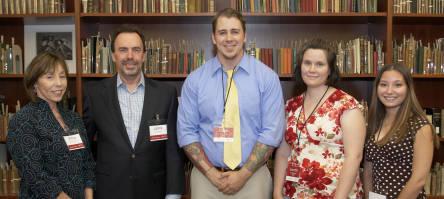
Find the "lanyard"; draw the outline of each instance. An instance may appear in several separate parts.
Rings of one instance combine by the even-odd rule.
[[[304,93],[303,98],[302,107],[300,112],[299,113],[296,124],[296,130],[300,132],[298,132],[298,137],[297,146],[299,147],[300,136],[302,131],[298,130],[298,126],[301,114],[304,109],[305,98],[305,94]],[[329,85],[326,90],[322,96],[319,100],[314,108],[307,118],[305,118],[305,120],[303,124],[303,128],[305,128],[305,126],[308,120],[312,115],[315,111],[326,94],[329,89]]]
[[[223,108],[223,113],[225,114],[226,103],[227,103],[231,88],[232,83],[236,69],[237,66],[235,66],[233,70],[229,84],[226,98],[224,97],[225,95],[224,83],[223,78],[223,73],[221,73],[221,78],[223,93],[223,95],[222,95],[224,103]]]

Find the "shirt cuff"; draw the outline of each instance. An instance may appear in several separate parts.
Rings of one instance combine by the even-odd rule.
[[[165,197],[165,199],[181,199],[181,195],[177,194],[167,194]]]

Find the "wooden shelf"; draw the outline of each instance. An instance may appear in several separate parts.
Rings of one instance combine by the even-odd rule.
[[[18,18],[35,17],[74,17],[75,15],[75,13],[56,13],[54,14],[2,14],[1,13],[0,18]]]
[[[375,75],[373,74],[341,74],[341,78],[348,78],[346,79],[353,78],[375,78]]]
[[[25,76],[22,74],[0,74],[0,78],[22,78]]]
[[[329,17],[333,16],[346,17],[386,17],[387,13],[386,12],[366,13],[346,12],[336,13],[314,13],[310,12],[294,13],[251,13],[245,12],[244,11],[243,16],[291,16],[298,17],[296,16],[305,17]]]
[[[114,75],[112,74],[91,74],[87,73],[85,74],[81,74],[81,77],[88,78],[104,78],[111,77]]]
[[[243,15],[245,16],[247,24],[257,24],[261,23],[270,24],[358,24],[381,23],[385,23],[387,18],[387,13],[383,12],[377,13],[244,13]]]
[[[195,16],[202,17],[213,16],[217,13],[208,12],[200,13],[195,12],[197,13],[80,13],[80,17],[172,17],[177,16],[184,17]]]
[[[127,23],[140,24],[210,24],[215,13],[133,13],[121,13],[117,14],[107,13],[81,13],[80,18],[82,22],[93,23],[119,24]]]
[[[23,78],[24,76],[24,74],[0,74],[0,79],[8,79],[19,78]],[[70,78],[74,78],[78,75],[74,74],[69,74],[68,77]]]
[[[425,14],[409,13],[395,13],[394,12],[393,17],[419,17],[417,18],[425,17],[442,18],[444,18],[444,15],[440,14],[442,15],[436,14]]]
[[[146,77],[156,79],[185,79],[187,76],[187,74],[145,74]],[[114,75],[112,74],[82,74],[81,76],[85,78],[106,78],[111,77]]]
[[[444,196],[429,196],[431,195],[427,196],[427,199],[444,199]]]
[[[393,17],[393,23],[396,24],[436,24],[440,24],[444,23],[444,15],[423,14],[422,14],[394,14]]]
[[[412,75],[414,79],[444,79],[444,74],[414,74]]]

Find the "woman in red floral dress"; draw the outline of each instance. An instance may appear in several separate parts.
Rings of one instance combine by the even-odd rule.
[[[344,92],[334,87],[339,78],[339,72],[336,64],[336,55],[326,42],[319,39],[315,39],[306,44],[301,53],[302,57],[298,61],[298,66],[295,72],[296,84],[306,89],[302,94],[287,101],[286,107],[287,119],[287,126],[285,134],[285,139],[281,144],[276,153],[274,177],[274,199],[289,198],[311,198],[315,199],[330,198],[340,199],[351,198],[363,198],[362,184],[358,174],[360,162],[362,158],[365,135],[365,122],[356,99]]]

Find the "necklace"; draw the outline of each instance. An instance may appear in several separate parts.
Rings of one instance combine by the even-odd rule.
[[[300,136],[302,131],[298,129],[298,126],[301,114],[304,109],[305,97],[305,93],[303,96],[302,108],[300,112],[299,113],[296,124],[296,129],[298,132],[298,136],[297,145],[299,148]],[[312,111],[305,120],[303,124],[303,127],[304,129],[308,120],[312,115],[315,111],[326,94],[329,89],[329,85],[327,88],[320,99],[319,100],[316,105]]]

